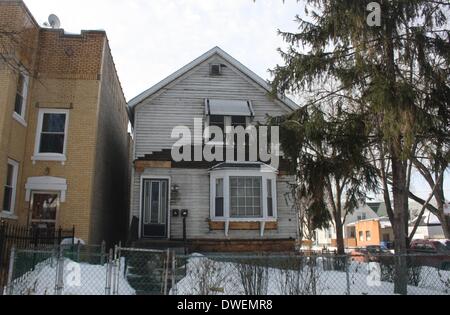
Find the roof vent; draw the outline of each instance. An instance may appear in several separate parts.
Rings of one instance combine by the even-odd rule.
[[[222,74],[222,65],[220,64],[211,64],[210,69],[210,75],[214,76],[218,76]]]

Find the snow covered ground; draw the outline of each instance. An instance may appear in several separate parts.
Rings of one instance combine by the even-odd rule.
[[[304,265],[296,270],[289,270],[272,267],[277,265],[272,263],[271,268],[261,267],[254,263],[245,263],[240,259],[233,262],[209,258],[199,254],[192,254],[187,261],[185,275],[169,293],[173,295],[343,295],[349,293],[353,295],[391,295],[394,291],[393,282],[381,281],[379,264],[369,264],[357,262],[351,262],[348,273],[323,269],[328,265],[318,257],[315,266]],[[84,263],[79,264],[69,259],[65,259],[63,279],[64,283],[62,295],[105,295],[108,265],[92,265]],[[38,264],[34,270],[27,273],[14,281],[14,294],[27,295],[55,295],[55,289],[57,270],[56,260],[50,258]],[[450,271],[442,271],[429,267],[421,267],[416,286],[408,286],[409,295],[450,295]],[[136,291],[128,283],[122,270],[117,273],[119,282],[118,295],[135,295]]]
[[[107,265],[92,265],[84,263],[79,264],[65,258],[64,265],[64,277],[63,275],[64,287],[61,294],[66,295],[105,295],[106,289],[106,283]],[[25,295],[51,295],[55,294],[56,273],[57,273],[55,260],[49,259],[38,264],[34,270],[27,273],[20,278],[14,281],[14,294]],[[122,272],[119,272],[119,282],[118,295],[134,295],[135,291],[128,283],[124,277]]]
[[[344,272],[322,270],[322,263],[313,268],[305,267],[299,271],[285,270],[273,268],[263,268],[251,267],[235,263],[214,261],[196,253],[188,261],[186,268],[186,275],[170,293],[174,295],[242,295],[248,294],[265,295],[342,295],[347,293],[349,282],[350,294],[355,295],[391,295],[394,291],[393,283],[380,281],[380,276],[376,272],[379,265],[359,263],[354,262],[350,267],[348,275]],[[409,295],[444,295],[450,293],[450,272],[439,272],[435,268],[423,267],[421,271],[421,279],[418,286],[408,286]],[[368,267],[372,268],[370,273]]]

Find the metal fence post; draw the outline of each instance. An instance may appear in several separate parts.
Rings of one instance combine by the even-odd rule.
[[[347,256],[345,256],[345,263],[346,281],[346,295],[351,295],[351,285],[350,280],[349,261],[349,257]]]
[[[72,246],[74,246],[75,240],[75,225],[73,225],[72,232]]]
[[[171,250],[167,249],[166,254],[165,264],[164,277],[164,285],[163,294],[166,295],[167,295],[168,285],[168,274],[170,263],[170,251]]]
[[[118,247],[117,244],[114,249],[114,267],[113,290],[113,295],[118,295],[119,289],[119,279],[121,267],[120,250],[121,244],[120,242]]]
[[[111,295],[112,274],[113,253],[113,250],[111,249],[110,248],[108,259],[106,271],[106,278],[105,295]]]
[[[50,261],[50,267],[53,268],[54,264],[54,262],[55,258],[57,262],[57,252],[55,247],[53,247],[52,250],[52,255]]]
[[[177,295],[177,291],[176,276],[176,255],[175,251],[173,251],[172,262],[172,295]]]
[[[3,250],[6,237],[5,236],[6,225],[2,220],[0,223],[0,263],[2,262],[3,258]]]
[[[63,248],[64,247],[60,246],[58,259],[57,262],[56,275],[55,294],[58,295],[62,295],[63,290],[64,286],[64,278],[63,280],[64,274],[64,259]]]
[[[104,259],[106,254],[106,245],[105,241],[102,241],[101,247],[101,251],[100,264],[103,266],[105,263]]]
[[[14,267],[15,260],[16,254],[16,248],[14,244],[11,249],[9,264],[8,276],[7,283],[7,294],[9,295],[13,295],[13,286],[12,282]]]
[[[58,240],[58,245],[61,245],[62,239],[62,227],[60,226],[58,230],[57,238]]]
[[[33,230],[33,236],[32,234],[33,240],[33,244],[35,252],[38,248],[39,238],[39,229],[36,228],[34,232]],[[32,268],[33,272],[35,270],[36,260],[36,253],[33,253],[33,257]]]
[[[80,256],[81,244],[80,240],[78,240],[77,245],[77,262],[80,263]]]

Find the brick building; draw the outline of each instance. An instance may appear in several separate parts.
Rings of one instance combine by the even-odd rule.
[[[129,186],[128,162],[130,143],[126,103],[112,57],[106,33],[102,31],[83,31],[78,35],[67,34],[61,29],[41,28],[22,1],[0,0],[0,102],[0,179],[4,185],[0,191],[0,219],[24,225],[50,229],[55,227],[70,228],[75,225],[76,236],[92,244],[105,240],[110,243],[123,239],[127,228]]]

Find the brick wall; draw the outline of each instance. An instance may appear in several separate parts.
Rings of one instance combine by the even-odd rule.
[[[380,222],[377,220],[368,220],[364,221],[360,221],[356,223],[356,229],[357,247],[364,247],[372,245],[380,245],[381,239],[381,231]],[[367,239],[366,232],[370,232],[371,236],[370,240]],[[363,240],[360,239],[360,232],[364,233],[363,234]]]
[[[19,163],[19,181],[23,173],[23,166],[25,162],[25,152],[27,127],[13,119],[14,105],[15,101],[18,77],[19,65],[24,67],[21,69],[33,74],[37,53],[37,48],[39,27],[22,1],[12,1],[0,0],[0,53],[4,58],[0,59],[0,176],[0,207],[3,206],[4,191],[3,187],[6,176],[7,160],[12,159]],[[16,197],[16,212],[18,207],[21,192],[18,190]],[[28,110],[25,114],[25,122],[27,122],[29,115]],[[33,78],[30,78],[29,86],[33,86]],[[29,100],[25,107],[29,108],[30,104]]]
[[[97,136],[95,166],[93,202],[91,216],[91,233],[93,242],[100,242],[104,236],[109,236],[106,240],[109,245],[125,240],[127,229],[129,200],[128,169],[129,158],[128,153],[128,118],[126,110],[126,103],[115,67],[107,39],[105,45],[102,71]]]
[[[124,229],[120,230],[121,214],[125,215],[128,202],[127,196],[128,142],[126,104],[107,42],[106,33],[102,31],[84,31],[79,35],[66,35],[63,30],[43,29],[39,28],[22,1],[10,1],[0,0],[0,25],[6,24],[13,28],[25,29],[24,34],[34,34],[33,45],[26,45],[28,50],[17,48],[16,58],[26,64],[31,76],[25,127],[12,118],[17,80],[17,73],[0,64],[0,112],[5,114],[0,116],[0,205],[3,205],[3,190],[7,157],[16,159],[20,164],[20,173],[18,179],[16,205],[17,223],[27,224],[30,203],[25,200],[25,185],[29,177],[51,176],[65,178],[68,185],[66,202],[60,204],[57,223],[66,229],[75,225],[77,236],[91,243],[97,243],[104,239],[113,239],[115,234],[121,235]],[[33,161],[38,115],[41,108],[67,109],[69,113],[67,141],[67,159],[66,163],[46,161]]]

